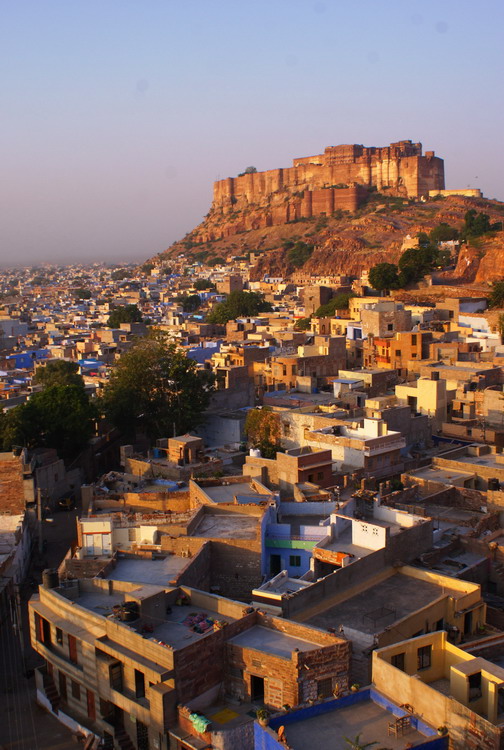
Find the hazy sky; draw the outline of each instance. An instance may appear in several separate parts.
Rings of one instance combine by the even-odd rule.
[[[235,175],[251,164],[260,170],[291,165],[292,158],[320,153],[327,144],[354,143],[381,146],[400,139],[412,139],[444,158],[447,188],[478,186],[488,196],[503,199],[503,53],[504,3],[500,0],[411,0],[95,0],[0,0],[1,169],[0,184],[0,263],[54,260],[142,260],[164,249],[193,228],[210,208],[213,180]]]

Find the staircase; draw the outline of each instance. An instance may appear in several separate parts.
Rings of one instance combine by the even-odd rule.
[[[122,726],[115,729],[115,742],[120,750],[135,750],[135,747],[130,738]]]
[[[61,701],[60,696],[56,687],[53,677],[46,671],[43,675],[43,681],[44,691],[47,698],[51,704],[52,709],[55,714],[57,714]]]

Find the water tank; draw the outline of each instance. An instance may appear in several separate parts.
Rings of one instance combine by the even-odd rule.
[[[42,582],[43,586],[47,589],[51,589],[55,588],[59,586],[59,582],[58,569],[49,568],[42,571]]]
[[[261,450],[257,448],[251,448],[249,451],[249,455],[252,457],[260,458],[261,456]]]

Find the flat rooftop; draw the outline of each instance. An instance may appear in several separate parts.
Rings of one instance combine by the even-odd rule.
[[[360,593],[342,602],[328,606],[321,603],[319,612],[302,622],[325,629],[341,625],[371,635],[381,632],[384,628],[429,604],[444,594],[459,598],[462,592],[396,572],[387,579],[371,585]]]
[[[241,483],[236,483],[225,485],[201,487],[204,493],[216,503],[233,503],[235,495],[245,495],[251,497],[250,502],[253,502],[254,497],[256,502],[269,501],[271,495],[262,495],[258,493],[248,481]]]
[[[257,517],[235,513],[226,514],[222,513],[217,514],[205,513],[195,529],[191,533],[192,536],[209,538],[224,538],[255,539],[257,535],[259,520]]]
[[[333,750],[348,750],[348,744],[343,737],[353,738],[360,733],[362,743],[377,743],[376,747],[385,747],[394,750],[403,750],[406,743],[418,744],[427,738],[413,728],[407,729],[402,737],[388,736],[388,723],[394,721],[394,716],[371,700],[365,700],[353,705],[327,712],[310,718],[287,724],[285,728],[285,734],[288,746],[294,750],[311,750],[315,747],[326,748]]]
[[[172,611],[166,615],[164,622],[159,623],[154,629],[151,637],[156,640],[161,641],[175,649],[183,648],[213,632],[213,627],[211,626],[204,632],[198,632],[192,629],[194,626],[200,627],[197,621],[200,618],[208,623],[216,621],[231,623],[237,619],[206,608],[201,609],[191,603],[190,605],[178,606],[172,607]]]
[[[334,552],[341,552],[352,555],[357,558],[362,558],[377,550],[369,548],[366,548],[352,543],[352,531],[350,528],[339,535],[339,537],[328,542],[323,545],[320,545],[320,548],[330,550]]]
[[[142,584],[151,584],[161,586],[169,586],[169,581],[179,574],[182,569],[188,564],[188,559],[168,554],[166,558],[153,560],[138,558],[140,559],[118,559],[116,567],[107,574],[105,578],[111,580],[130,582]]]
[[[320,648],[320,644],[310,641],[290,636],[282,632],[256,625],[230,640],[233,645],[255,650],[282,658],[290,660],[292,653],[295,649],[302,652],[309,651]]]
[[[466,472],[455,469],[435,467],[427,467],[409,472],[410,476],[419,478],[425,481],[431,481],[446,484],[454,484],[456,481],[460,487],[464,482],[473,479],[476,473],[472,472]]]

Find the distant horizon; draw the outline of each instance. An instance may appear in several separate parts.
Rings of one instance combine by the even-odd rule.
[[[0,266],[44,262],[140,262],[161,253],[199,224],[211,206],[213,181],[238,174],[251,164],[261,171],[292,165],[293,158],[321,153],[326,146],[353,143],[377,147],[408,138],[445,160],[446,189],[478,188],[491,199],[503,200],[504,151],[500,148],[504,104],[498,92],[503,59],[501,31],[504,24],[504,4],[488,0],[480,13],[469,0],[424,0],[377,2],[365,0],[357,6],[333,0],[244,0],[238,4],[232,0],[187,0],[183,4],[154,0],[145,5],[118,3],[25,0],[4,6],[0,38],[5,60],[11,61],[0,73],[3,97],[4,179],[1,184]]]

